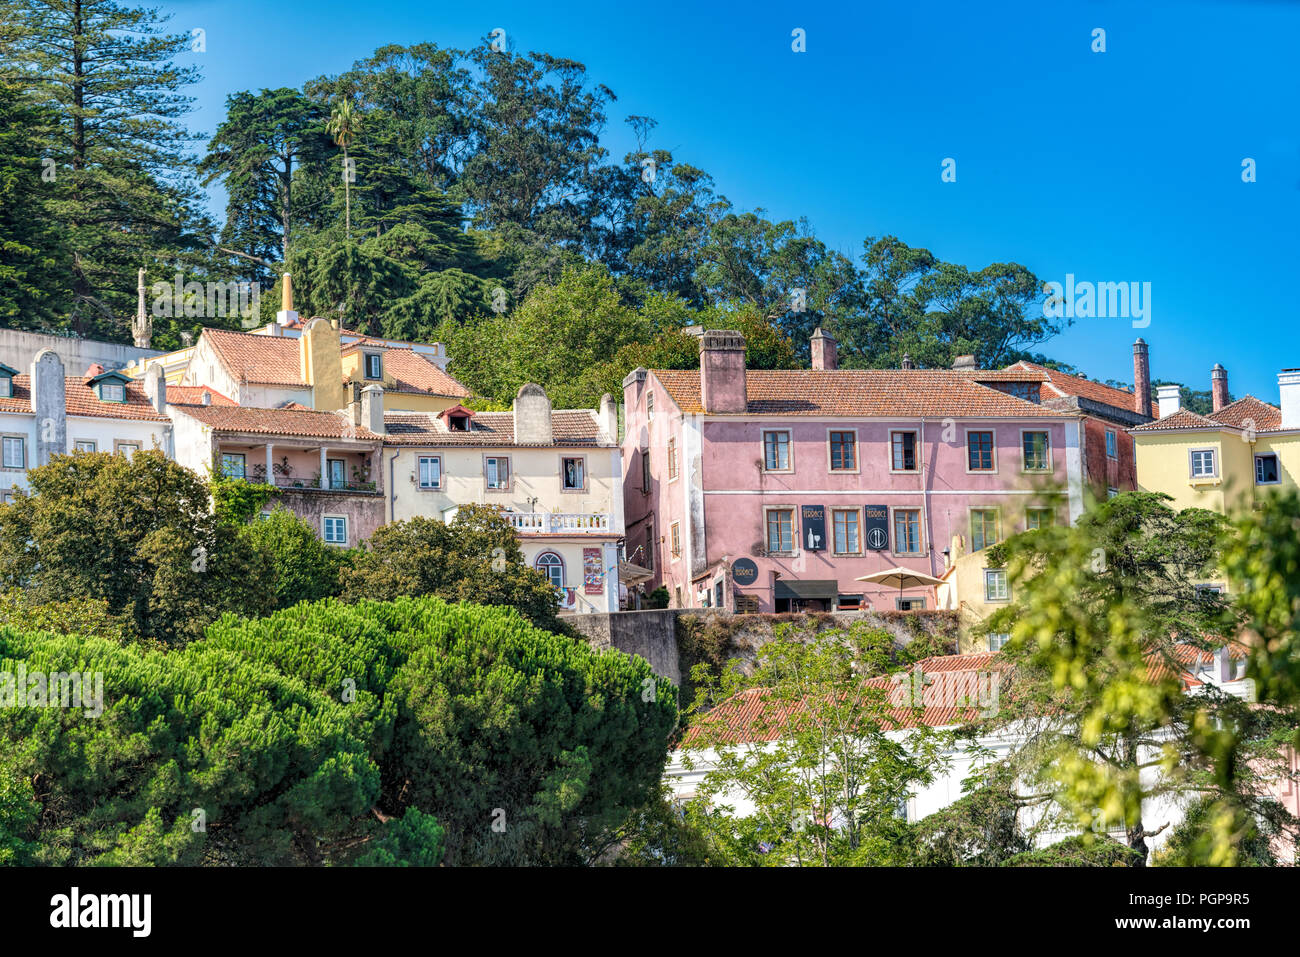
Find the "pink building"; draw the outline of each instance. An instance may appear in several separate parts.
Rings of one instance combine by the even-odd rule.
[[[1040,383],[1038,371],[978,370],[963,364],[952,370],[838,370],[835,341],[818,330],[812,341],[813,369],[792,371],[746,371],[744,336],[727,330],[702,333],[699,371],[634,371],[625,379],[624,491],[627,559],[654,572],[645,589],[666,586],[674,607],[711,606],[765,612],[933,607],[932,590],[896,591],[856,581],[859,577],[898,565],[939,577],[954,543],[965,552],[976,552],[1011,534],[1049,522],[1073,522],[1084,508],[1080,410],[1051,408],[1014,395],[1019,381]],[[999,594],[996,571],[989,586]]]

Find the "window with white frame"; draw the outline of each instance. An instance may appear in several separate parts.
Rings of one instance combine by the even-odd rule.
[[[347,517],[326,515],[322,520],[322,539],[328,545],[348,545]]]
[[[246,475],[246,456],[241,453],[221,453],[221,471],[224,478],[237,479],[244,479]]]
[[[984,569],[985,602],[1003,602],[1009,600],[1009,595],[1006,569]]]
[[[988,646],[989,652],[998,652],[1010,641],[1010,633],[991,633],[987,636]]]
[[[429,490],[436,490],[441,488],[441,456],[420,456],[419,461],[419,488]]]
[[[133,442],[115,441],[115,452],[124,455],[128,460],[132,458],[135,452],[139,451],[140,447],[139,443]]]
[[[564,589],[565,576],[563,559],[557,553],[547,551],[539,554],[535,562],[536,569],[546,574],[553,587],[559,590]]]
[[[670,438],[667,443],[667,472],[669,481],[675,480],[678,476],[678,471],[676,443],[675,438]]]
[[[99,384],[99,397],[101,401],[107,402],[126,403],[125,385],[120,382],[104,381]]]
[[[1217,473],[1215,455],[1215,449],[1199,449],[1190,451],[1190,469],[1192,478],[1214,477]]]
[[[382,380],[382,355],[379,353],[364,353],[365,369],[365,378],[373,380]]]
[[[0,397],[13,397],[13,378],[7,374],[0,377]]]
[[[97,442],[92,440],[76,440],[74,443],[74,451],[79,452],[87,452],[92,453],[97,452]]]
[[[486,488],[494,490],[504,490],[510,488],[510,461],[508,457],[499,457],[491,456],[485,458],[485,476]]]
[[[562,478],[562,488],[567,491],[580,491],[586,489],[585,474],[585,460],[581,457],[563,457],[561,470]]]
[[[1277,484],[1280,480],[1279,468],[1277,455],[1272,453],[1256,454],[1254,461],[1255,465],[1255,484]]]
[[[25,468],[25,438],[17,436],[4,436],[3,441],[3,468]]]
[[[1119,496],[1119,489],[1113,486],[1109,486],[1107,490],[1107,498],[1111,499]]]

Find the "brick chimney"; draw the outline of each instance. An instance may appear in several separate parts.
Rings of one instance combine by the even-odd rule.
[[[1228,404],[1228,393],[1227,372],[1221,364],[1216,363],[1211,372],[1211,387],[1213,411],[1218,412]]]
[[[747,398],[745,376],[745,338],[738,332],[709,330],[702,334],[700,348],[701,380],[701,401],[706,413],[740,414],[747,411]]]
[[[1148,417],[1152,416],[1151,384],[1148,351],[1148,346],[1142,338],[1138,338],[1133,346],[1134,390],[1134,411]]]
[[[551,402],[544,389],[539,385],[527,382],[519,391],[512,406],[514,429],[514,442],[518,445],[553,445],[552,414]]]
[[[837,341],[818,327],[814,332],[810,341],[812,370],[834,370],[838,369]]]

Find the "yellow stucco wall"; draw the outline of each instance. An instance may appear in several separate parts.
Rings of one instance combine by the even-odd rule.
[[[346,407],[341,359],[339,331],[324,319],[313,319],[304,330],[299,341],[302,379],[313,388],[313,408],[322,411],[340,410]]]
[[[1138,486],[1141,490],[1172,495],[1174,508],[1200,507],[1231,515],[1248,508],[1263,496],[1281,489],[1295,488],[1300,474],[1300,435],[1256,435],[1254,442],[1247,441],[1242,434],[1232,431],[1205,430],[1162,433],[1135,433]],[[1190,453],[1199,449],[1215,449],[1219,475],[1211,479],[1191,477]],[[1278,456],[1280,482],[1276,485],[1255,485],[1255,455],[1273,453]]]

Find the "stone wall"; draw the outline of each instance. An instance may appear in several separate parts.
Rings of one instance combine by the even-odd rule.
[[[157,350],[143,349],[128,345],[44,334],[11,329],[0,329],[0,361],[24,373],[37,354],[43,350],[51,350],[61,359],[69,376],[81,376],[91,364],[99,363],[107,370],[121,369],[137,359],[161,355]]]

